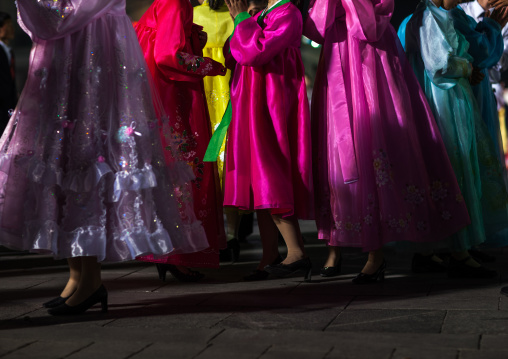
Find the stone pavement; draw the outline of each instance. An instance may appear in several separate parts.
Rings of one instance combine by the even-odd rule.
[[[241,253],[241,263],[225,265],[218,270],[203,270],[207,277],[200,283],[179,283],[169,275],[166,283],[157,278],[155,266],[134,262],[103,266],[104,282],[109,291],[110,311],[103,315],[97,307],[80,316],[66,317],[50,317],[40,304],[58,294],[67,279],[66,266],[47,266],[47,259],[31,256],[35,268],[16,269],[11,258],[0,257],[0,358],[72,358],[150,358],[245,359],[249,358],[334,359],[342,358],[425,359],[472,359],[481,358],[508,359],[508,297],[500,296],[499,290],[502,285],[508,285],[508,250],[489,251],[499,258],[492,266],[499,270],[500,277],[493,280],[451,280],[442,275],[413,275],[410,271],[411,257],[387,251],[388,272],[386,282],[367,286],[353,286],[350,281],[361,268],[367,256],[354,248],[344,251],[343,276],[326,279],[319,277],[318,272],[327,251],[316,239],[313,223],[305,222],[304,229],[308,250],[314,264],[315,274],[312,283],[304,283],[302,276],[251,283],[242,282],[241,277],[255,267],[260,255],[259,235],[250,236]],[[27,267],[26,255],[23,261],[20,267]]]

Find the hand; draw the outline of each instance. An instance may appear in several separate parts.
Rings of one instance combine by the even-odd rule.
[[[491,7],[495,7],[495,8],[507,6],[508,4],[508,0],[489,0],[488,2],[488,6]]]
[[[206,45],[207,41],[207,33],[202,30],[199,30],[198,33],[199,42],[202,50]]]
[[[501,27],[502,28],[504,28],[508,22],[508,7],[498,7],[494,9],[492,13],[488,11],[485,12],[485,17],[488,17],[497,22]]]
[[[248,4],[246,0],[225,0],[227,6],[228,6],[230,13],[233,18],[236,18],[237,15],[242,12],[246,12],[248,9]]]
[[[474,67],[471,75],[469,80],[471,85],[474,86],[475,86],[481,83],[485,77],[485,76],[481,69]]]

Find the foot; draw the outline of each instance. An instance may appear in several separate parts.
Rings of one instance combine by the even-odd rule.
[[[379,268],[383,265],[384,261],[384,258],[380,257],[382,258],[369,259],[361,271],[361,273],[368,275],[372,275],[377,272]]]
[[[423,255],[419,253],[415,253],[412,260],[412,269],[413,273],[441,273],[446,272],[447,268],[443,261],[437,255],[433,254],[427,255]]]
[[[302,260],[308,257],[307,255],[306,255],[302,252],[298,253],[288,253],[286,258],[283,260],[282,264],[287,265],[291,264],[300,260]]]
[[[67,283],[65,287],[62,292],[61,291],[60,297],[65,298],[72,296],[77,289],[79,280],[71,278],[70,278]]]
[[[264,271],[264,269],[267,265],[278,264],[282,262],[282,258],[278,252],[276,254],[268,255],[263,255],[263,256],[257,268],[257,270]]]
[[[102,285],[102,283],[82,283],[71,296],[67,299],[68,300],[64,303],[71,307],[76,306],[82,303],[98,290]]]

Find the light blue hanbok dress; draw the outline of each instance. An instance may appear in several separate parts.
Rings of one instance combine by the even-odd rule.
[[[486,242],[491,245],[507,245],[508,241],[505,231],[508,226],[508,196],[494,145],[482,120],[481,112],[474,95],[469,80],[475,59],[471,54],[472,48],[464,35],[455,26],[452,12],[439,8],[430,0],[422,0],[411,19],[406,19],[397,32],[403,41],[409,59],[424,90],[437,122],[471,218],[471,225],[452,237],[449,244],[452,251],[463,251]],[[476,42],[474,49],[489,51]],[[485,57],[480,58],[477,53],[479,61],[486,61]]]

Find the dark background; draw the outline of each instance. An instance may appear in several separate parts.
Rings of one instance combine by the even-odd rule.
[[[16,55],[16,68],[18,88],[21,91],[23,85],[26,80],[28,68],[28,62],[31,42],[28,36],[16,25],[16,38],[12,45]],[[395,9],[392,20],[393,26],[397,29],[402,20],[414,10],[419,0],[395,0]],[[316,49],[306,44],[302,44],[302,54],[308,75],[313,79],[316,70],[320,49]],[[127,0],[127,12],[133,21],[138,20],[154,0]],[[4,11],[10,13],[14,20],[16,17],[16,8],[13,0],[0,0],[0,11]]]

